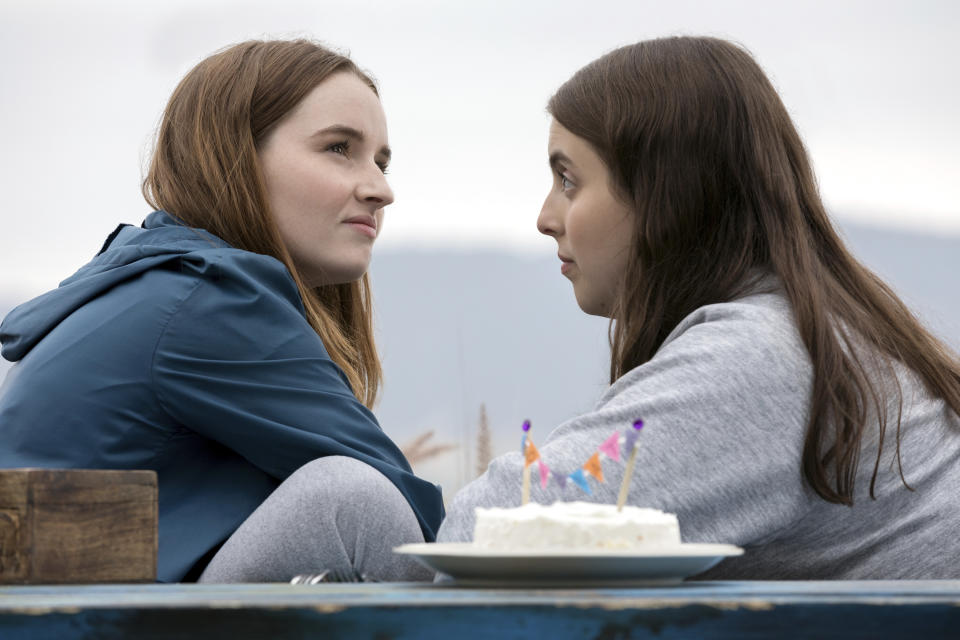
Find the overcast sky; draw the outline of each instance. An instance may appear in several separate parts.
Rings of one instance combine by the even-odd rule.
[[[613,47],[647,38],[679,34],[708,34],[736,40],[752,51],[777,86],[811,152],[827,205],[837,216],[960,235],[960,90],[956,76],[960,55],[960,3],[949,1],[661,1],[411,2],[380,0],[233,2],[173,0],[113,3],[0,0],[0,208],[0,291],[25,296],[53,286],[87,260],[117,222],[139,223],[148,211],[138,191],[159,114],[176,83],[199,59],[228,44],[253,37],[311,36],[347,52],[380,81],[394,155],[390,179],[398,200],[389,208],[382,246],[435,245],[464,247],[505,244],[524,252],[552,252],[552,243],[535,233],[535,219],[549,182],[545,150],[548,120],[543,107],[553,90],[578,68]]]

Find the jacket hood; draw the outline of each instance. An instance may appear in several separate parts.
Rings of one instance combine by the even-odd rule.
[[[65,318],[83,305],[119,284],[167,262],[179,260],[188,254],[230,247],[224,241],[205,231],[188,227],[165,211],[155,211],[148,216],[140,228],[125,224],[119,225],[109,236],[98,254],[87,264],[53,290],[18,306],[7,315],[0,326],[1,355],[9,361],[19,361],[48,333]]]

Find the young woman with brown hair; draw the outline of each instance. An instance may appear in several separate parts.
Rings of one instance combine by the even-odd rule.
[[[242,42],[202,61],[179,83],[166,108],[143,193],[155,210],[139,228],[121,224],[91,262],[56,289],[11,311],[0,328],[4,357],[15,361],[0,394],[0,466],[156,469],[159,482],[159,577],[163,582],[194,579],[229,581],[289,580],[294,574],[332,570],[340,575],[369,574],[378,579],[429,577],[418,565],[390,553],[394,544],[433,538],[443,514],[439,488],[414,476],[404,456],[380,428],[370,410],[380,383],[380,367],[372,335],[367,267],[392,194],[384,176],[390,157],[386,123],[375,84],[349,59],[307,40]]]
[[[960,545],[952,534],[960,512],[953,489],[960,485],[960,367],[956,356],[921,326],[892,290],[852,257],[833,228],[821,202],[806,151],[778,95],[756,62],[741,48],[719,39],[683,37],[653,40],[617,49],[579,70],[549,101],[551,124],[548,153],[555,180],[538,219],[539,231],[556,239],[562,268],[583,311],[611,318],[610,387],[591,412],[560,425],[543,443],[540,456],[556,471],[574,471],[615,430],[643,418],[629,502],[677,513],[685,541],[734,543],[746,547],[746,554],[723,562],[703,576],[716,579],[960,578]],[[521,456],[508,453],[456,497],[439,536],[444,542],[470,538],[474,506],[518,504]],[[577,499],[614,503],[624,465],[610,460],[591,497],[552,484],[532,498],[540,502]]]

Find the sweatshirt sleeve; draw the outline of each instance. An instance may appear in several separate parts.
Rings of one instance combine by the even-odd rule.
[[[806,352],[795,329],[787,302],[778,296],[765,295],[762,304],[728,303],[702,307],[681,323],[651,360],[624,375],[611,386],[593,411],[565,422],[538,443],[537,433],[545,434],[534,424],[531,433],[540,450],[541,460],[556,474],[567,475],[582,467],[614,431],[625,434],[637,418],[645,422],[637,440],[637,456],[627,503],[677,513],[683,542],[717,542],[746,545],[772,537],[804,515],[809,498],[802,482],[801,459],[812,372]],[[522,461],[519,450],[494,459],[485,474],[461,490],[452,501],[438,539],[445,542],[472,540],[475,507],[516,506],[520,503]],[[530,500],[543,503],[578,500],[615,504],[625,469],[625,455],[618,461],[601,456],[604,483],[588,478],[592,496],[568,481],[563,489],[551,479],[543,489],[534,465]]]
[[[432,540],[444,514],[439,488],[415,476],[401,451],[380,427],[372,413],[353,396],[342,370],[332,361],[319,337],[306,321],[296,287],[281,263],[265,256],[231,250],[212,266],[208,261],[196,266],[185,261],[185,268],[199,269],[193,287],[172,313],[157,345],[153,361],[154,386],[159,401],[171,417],[188,429],[228,447],[271,476],[281,481],[312,459],[332,455],[349,456],[374,466],[392,481],[404,495],[418,517],[426,539]]]

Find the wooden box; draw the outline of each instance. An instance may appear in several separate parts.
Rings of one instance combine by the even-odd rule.
[[[158,522],[156,473],[151,471],[31,469],[0,469],[0,583],[37,584],[127,582],[156,581]]]

